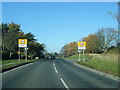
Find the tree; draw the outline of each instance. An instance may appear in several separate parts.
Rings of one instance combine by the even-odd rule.
[[[2,30],[1,32],[2,28],[2,25],[0,25],[0,56],[2,52]]]
[[[99,42],[99,49],[104,52],[105,51],[106,51],[112,46],[116,46],[117,43],[115,42],[118,42],[118,31],[113,28],[102,28],[101,30],[100,28],[96,34],[98,36]]]
[[[45,53],[44,55],[45,59],[49,59],[51,57],[50,53],[46,52]]]
[[[40,58],[42,57],[44,50],[45,52],[44,47],[45,49],[44,44],[36,43],[38,42],[34,42],[30,44],[28,49],[28,53],[30,54],[28,54],[31,58],[31,59],[36,56]]]
[[[59,55],[56,51],[54,54],[55,57],[59,57]]]
[[[10,59],[13,53],[14,55],[17,51],[17,46],[18,48],[17,43],[17,41],[19,37],[20,25],[14,24],[16,23],[12,23],[10,24],[2,24],[2,35],[3,43],[2,41],[4,48],[4,53],[9,53],[9,57]]]
[[[98,49],[99,42],[98,37],[94,34],[90,34],[89,36],[84,38],[83,40],[87,43],[87,47],[86,45],[87,49],[87,52],[94,53],[98,53],[99,51],[99,47]]]
[[[63,53],[65,57],[72,56],[72,55],[76,55],[77,53],[77,43],[76,42],[72,42],[63,46],[60,52],[62,55]]]
[[[3,52],[2,50],[3,59],[8,59],[12,58],[12,55],[14,55],[14,57],[18,57],[18,39],[27,39],[28,41],[28,56],[29,54],[32,58],[33,57],[37,56],[41,58],[43,55],[44,50],[45,52],[44,48],[45,48],[44,44],[38,43],[36,39],[34,38],[35,36],[31,33],[25,33],[21,31],[20,26],[21,25],[16,24],[12,22],[13,23],[2,23],[0,26],[2,27],[1,31],[2,29],[2,44]],[[25,52],[24,48],[21,48],[21,52],[22,50],[21,55],[24,56],[25,56],[24,50]]]

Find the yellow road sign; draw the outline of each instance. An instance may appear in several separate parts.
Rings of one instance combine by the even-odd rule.
[[[27,39],[19,39],[18,44],[27,44]]]
[[[85,42],[81,41],[83,42],[78,42],[78,47],[86,47],[86,42]]]
[[[19,47],[27,47],[27,39],[19,39],[18,42]]]

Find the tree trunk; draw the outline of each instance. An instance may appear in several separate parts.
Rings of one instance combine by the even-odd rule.
[[[33,56],[31,56],[31,59],[33,59]]]
[[[9,57],[11,60],[12,53],[11,51]]]

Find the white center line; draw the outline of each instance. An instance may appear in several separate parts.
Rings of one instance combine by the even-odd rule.
[[[52,64],[55,66],[55,63]]]
[[[66,83],[65,82],[61,77],[59,73],[59,78],[62,83],[67,90],[70,90]],[[58,73],[58,72],[55,66],[55,63],[53,63],[54,68],[56,73]]]
[[[58,72],[55,66],[54,65],[55,72],[58,73]]]
[[[61,81],[64,86],[67,90],[71,90],[69,88],[62,78],[60,78]]]

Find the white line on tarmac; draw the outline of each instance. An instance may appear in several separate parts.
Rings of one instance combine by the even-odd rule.
[[[59,73],[60,80],[64,86],[67,90],[71,90],[69,88],[65,82],[61,77]],[[55,63],[53,63],[54,68],[56,73],[58,73],[58,72],[55,66]]]
[[[0,74],[5,74],[12,71],[16,70],[25,66],[27,66],[32,64],[34,63],[30,63],[30,64],[23,65],[16,68],[12,69],[8,71],[6,71],[3,73]]]
[[[55,66],[55,63],[52,64]]]
[[[55,72],[58,73],[58,72],[55,66],[54,65]]]
[[[61,77],[60,79],[61,81],[64,86],[67,90],[71,90],[69,88],[65,82]]]

